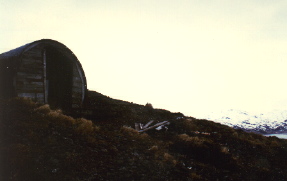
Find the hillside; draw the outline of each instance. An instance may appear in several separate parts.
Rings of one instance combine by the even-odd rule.
[[[1,100],[0,105],[0,123],[1,143],[0,152],[1,180],[115,180],[239,180],[273,180],[280,181],[287,180],[287,141],[273,137],[268,137],[231,128],[214,122],[185,116],[180,113],[172,113],[166,110],[154,109],[149,103],[145,106],[113,99],[96,92],[89,91],[83,110],[78,110],[71,113],[64,113],[60,110],[53,110],[47,105],[40,105],[27,99],[17,98],[10,100]],[[140,133],[134,129],[134,123],[141,123],[145,124],[151,120],[158,122],[169,120],[168,129],[157,130],[153,129],[146,132]]]

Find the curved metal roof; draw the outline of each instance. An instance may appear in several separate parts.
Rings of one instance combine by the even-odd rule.
[[[81,76],[83,77],[83,81],[85,85],[85,87],[87,87],[86,78],[81,64],[73,52],[67,47],[63,44],[57,41],[50,39],[42,39],[24,45],[17,48],[4,53],[0,54],[0,61],[3,60],[10,60],[8,59],[14,60],[20,58],[23,53],[36,46],[40,44],[44,44],[45,45],[54,47],[58,49],[62,53],[69,58],[75,61],[76,61],[76,65],[78,66],[81,71]]]
[[[42,39],[24,45],[17,48],[4,53],[0,54],[0,59],[4,59],[14,57],[21,56],[21,54],[30,49],[39,44],[46,44],[57,48],[66,53],[72,54],[74,57],[75,58],[78,60],[75,55],[74,54],[70,49],[63,44],[57,41],[50,39]]]

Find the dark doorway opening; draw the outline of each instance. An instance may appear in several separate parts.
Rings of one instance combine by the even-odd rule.
[[[52,47],[47,47],[46,50],[46,72],[47,100],[49,105],[53,108],[60,108],[66,110],[70,110],[72,106],[71,107],[72,99],[72,86],[73,70],[72,61],[69,61],[69,60],[64,54],[60,52],[56,49]]]
[[[13,67],[12,61],[8,61],[10,60],[6,61],[0,61],[0,99],[4,99],[11,98],[16,96],[15,88],[13,84],[13,80],[16,73],[14,68]]]

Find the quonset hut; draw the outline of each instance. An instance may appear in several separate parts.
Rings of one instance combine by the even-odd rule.
[[[0,98],[4,99],[14,97],[28,97],[37,102],[48,104],[55,108],[60,108],[68,110],[81,107],[84,100],[87,88],[85,75],[81,65],[77,58],[70,49],[60,42],[48,39],[42,39],[25,45],[10,51],[0,54]]]

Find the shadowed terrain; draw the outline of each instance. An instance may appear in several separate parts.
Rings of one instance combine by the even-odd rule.
[[[253,180],[287,180],[287,141],[273,137],[268,137],[235,129],[207,120],[201,120],[190,117],[186,117],[180,113],[172,113],[166,110],[154,109],[150,103],[145,106],[114,99],[93,91],[89,91],[82,110],[78,110],[71,113],[58,110],[52,110],[49,106],[35,103],[28,99],[18,98],[7,100],[2,100],[0,104],[0,125],[1,143],[0,152],[1,180]],[[152,129],[143,133],[139,133],[134,128],[136,122],[145,124],[151,120],[155,122],[167,121],[171,122],[167,127],[161,130]]]

